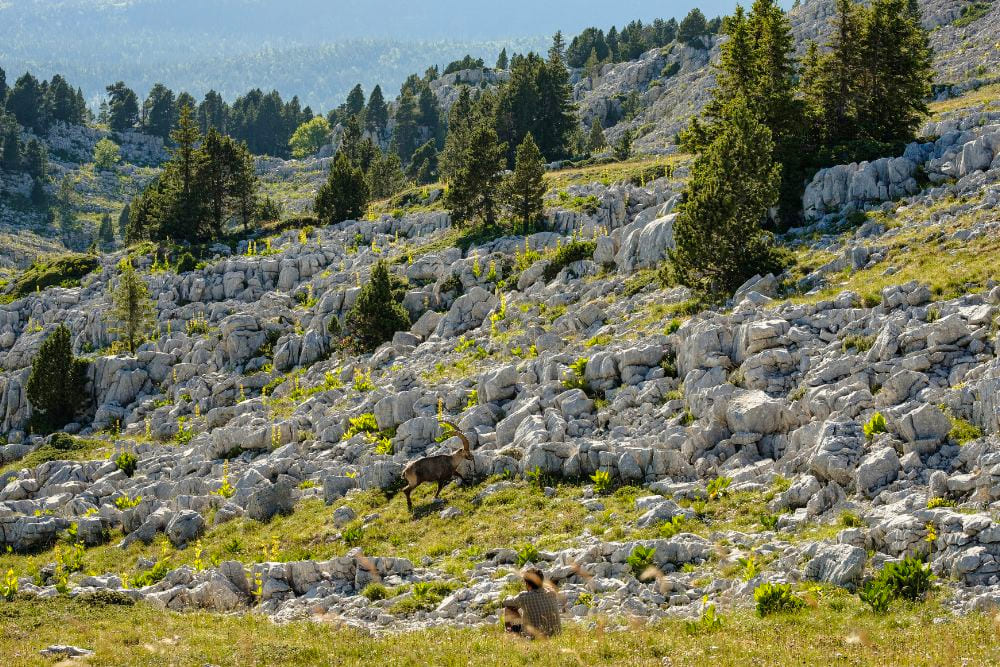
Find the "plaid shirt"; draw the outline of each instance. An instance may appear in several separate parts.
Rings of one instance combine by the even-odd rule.
[[[531,635],[540,634],[544,636],[552,636],[561,633],[560,607],[558,595],[554,592],[542,590],[532,590],[522,592],[514,598],[506,602],[504,606],[521,610],[523,633]]]

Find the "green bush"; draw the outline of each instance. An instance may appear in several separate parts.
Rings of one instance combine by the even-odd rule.
[[[178,274],[192,271],[196,269],[197,265],[197,261],[191,252],[184,252],[179,258],[176,267],[176,271]]]
[[[596,242],[590,241],[573,241],[557,249],[550,259],[543,273],[544,280],[549,281],[553,280],[564,268],[576,261],[591,259],[596,248]]]
[[[612,480],[609,472],[601,470],[597,470],[590,478],[593,482],[595,492],[602,495],[610,492],[612,485]]]
[[[933,577],[929,566],[916,557],[907,557],[901,561],[887,563],[874,581],[885,585],[895,598],[901,598],[912,601],[920,600],[931,589]]]
[[[46,260],[38,259],[13,281],[7,291],[8,295],[15,299],[23,297],[35,292],[52,286],[75,287],[79,285],[80,279],[92,272],[99,267],[99,260],[96,256],[81,254],[66,254]]]
[[[805,602],[793,593],[790,584],[776,584],[768,582],[760,585],[754,590],[754,598],[758,615],[764,617],[776,613],[797,611],[805,606]]]
[[[372,602],[387,599],[389,596],[389,590],[382,583],[372,582],[365,586],[360,594]]]
[[[948,435],[948,437],[958,445],[963,445],[972,441],[983,437],[983,431],[973,424],[966,420],[955,417],[951,417],[952,427]]]
[[[344,439],[348,439],[360,433],[377,433],[379,429],[375,417],[374,413],[364,413],[355,418],[350,418],[348,424],[348,428],[344,435]]]
[[[655,557],[656,549],[653,547],[645,547],[641,545],[636,545],[631,554],[627,557],[626,562],[633,574],[637,579],[646,580],[651,578],[646,572],[655,565]]]
[[[136,469],[138,462],[138,457],[132,452],[125,451],[119,454],[114,460],[117,467],[120,470],[128,477],[132,477]]]
[[[876,434],[887,432],[887,424],[885,418],[880,412],[876,412],[863,427],[863,432],[868,440],[872,440]]]
[[[887,613],[894,596],[892,592],[884,582],[872,580],[866,583],[862,589],[858,593],[860,600],[870,608],[872,612],[881,615]]]
[[[169,570],[169,566],[165,560],[161,559],[154,564],[153,567],[137,574],[131,578],[130,583],[131,587],[136,588],[142,588],[155,584],[164,579]]]
[[[728,487],[732,484],[732,479],[728,477],[718,477],[708,482],[706,489],[709,500],[715,500],[722,497],[728,493]]]
[[[517,549],[516,563],[518,568],[524,567],[527,563],[537,563],[540,557],[540,553],[538,549],[534,544],[526,543]]]

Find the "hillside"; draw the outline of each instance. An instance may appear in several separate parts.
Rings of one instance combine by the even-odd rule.
[[[325,225],[312,203],[339,166],[358,180],[365,174],[327,144],[305,159],[245,158],[281,214],[248,233],[234,223],[205,241],[147,240],[90,247],[101,216],[117,213],[159,176],[178,179],[183,150],[139,132],[56,124],[46,136],[53,198],[71,182],[79,228],[70,230],[31,207],[32,178],[0,171],[6,199],[0,213],[8,278],[0,316],[0,650],[14,664],[44,664],[79,653],[82,664],[505,664],[830,664],[997,664],[995,633],[1000,595],[1000,276],[1000,63],[996,63],[997,6],[931,0],[921,3],[935,54],[935,96],[912,141],[874,160],[828,166],[810,175],[801,200],[802,224],[773,236],[787,264],[713,300],[678,281],[673,254],[702,162],[674,146],[673,135],[710,100],[721,40],[667,46],[571,79],[581,123],[617,115],[624,100],[640,98],[635,114],[605,128],[610,141],[636,128],[638,151],[622,160],[611,151],[547,165],[537,156],[545,218],[534,228],[470,223],[447,209],[461,180],[413,184]],[[84,389],[73,422],[46,436],[28,387],[56,335],[65,335]],[[503,632],[502,600],[523,590],[521,571],[540,566],[563,604],[563,635],[548,641],[522,641]],[[120,322],[108,319],[130,266],[151,294],[147,334],[130,353]],[[470,444],[453,484],[419,486],[408,509],[403,470],[422,457],[456,452]],[[507,73],[471,69],[427,82],[444,112],[458,102],[460,80],[496,90]],[[373,330],[405,311],[406,325],[364,351],[353,319],[379,289],[385,293]],[[819,0],[791,11],[797,41],[823,34],[829,3]],[[93,164],[97,142],[119,139],[122,160],[107,170]],[[167,180],[160,211],[182,190]],[[497,135],[486,119],[478,136]]]

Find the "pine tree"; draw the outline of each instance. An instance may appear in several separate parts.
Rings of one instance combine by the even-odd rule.
[[[119,215],[118,222],[118,234],[120,238],[125,239],[129,221],[130,209],[130,204],[126,203]]]
[[[781,168],[772,159],[773,143],[770,130],[762,124],[745,100],[736,98],[724,115],[727,119],[713,141],[695,160],[684,196],[684,202],[675,220],[673,230],[676,247],[670,254],[673,272],[680,282],[702,293],[719,297],[729,295],[753,274],[779,270],[772,235],[762,229],[767,212],[777,199]]]
[[[359,220],[363,215],[369,202],[369,192],[364,173],[359,167],[353,166],[346,155],[339,151],[331,167],[327,180],[320,188],[314,204],[314,209],[317,216],[323,224],[332,224],[347,220]]]
[[[600,120],[595,117],[592,121],[591,127],[588,140],[588,150],[593,153],[598,153],[607,147],[607,141]]]
[[[632,155],[633,137],[632,131],[630,129],[626,128],[623,132],[621,137],[618,142],[614,145],[613,150],[614,158],[619,161],[624,161],[629,159]]]
[[[470,90],[468,86],[461,86],[458,97],[449,114],[449,130],[445,140],[445,145],[439,157],[439,169],[441,178],[447,183],[452,180],[456,172],[460,169],[467,151],[472,127],[474,113]]]
[[[376,148],[376,157],[372,162],[366,177],[371,198],[376,199],[384,199],[392,196],[401,191],[406,186],[406,179],[402,169],[402,164],[398,155],[391,151],[383,153]]]
[[[380,85],[376,85],[369,98],[368,104],[365,114],[365,125],[366,129],[381,138],[384,134],[386,130],[388,122],[388,108],[385,102]]]
[[[102,216],[99,228],[98,236],[101,242],[106,246],[114,243],[114,233],[113,231],[111,217],[109,213],[104,213]]]
[[[506,145],[499,142],[496,132],[485,119],[480,119],[471,130],[468,145],[460,163],[451,176],[445,202],[451,213],[453,223],[459,226],[472,223],[477,221],[488,228],[496,227],[499,201],[496,194],[503,181]]]
[[[428,141],[415,151],[406,174],[419,185],[432,183],[436,181],[438,177],[438,152],[433,141]]]
[[[127,259],[120,262],[117,283],[109,293],[110,309],[106,318],[112,325],[112,331],[123,337],[130,353],[134,354],[137,347],[150,330],[154,319],[154,310],[152,301],[149,296],[149,290],[143,278],[135,270]]]
[[[365,96],[360,83],[351,90],[346,100],[344,109],[347,117],[352,117],[361,114],[365,107]]]
[[[71,176],[67,174],[60,183],[56,201],[56,207],[57,217],[60,228],[64,234],[69,234],[77,231],[79,225],[76,217],[77,199],[76,193]]]
[[[525,232],[533,227],[543,215],[543,197],[546,191],[544,180],[545,167],[543,158],[530,132],[516,150],[515,167],[514,171],[505,184],[505,188],[508,200],[507,205],[514,220],[519,223]]]
[[[395,332],[407,330],[410,326],[409,316],[397,299],[392,287],[388,264],[384,261],[378,261],[373,268],[370,279],[361,289],[354,304],[347,314],[345,320],[346,329],[353,345],[359,352],[373,352],[381,344],[391,340]]]
[[[197,175],[198,146],[202,138],[195,122],[190,107],[181,110],[177,126],[170,136],[173,145],[172,158],[160,180],[166,192],[174,191],[164,204],[168,204],[161,226],[161,232],[169,238],[189,240],[201,240],[202,236],[200,228],[200,219],[203,213],[202,201],[194,193]]]
[[[138,99],[134,91],[127,87],[124,82],[120,81],[106,88],[109,98],[109,124],[112,131],[120,132],[134,128],[139,123],[139,114]]]
[[[699,48],[703,48],[703,44],[701,38],[708,33],[708,26],[704,15],[699,8],[693,8],[681,22],[678,29],[677,38],[680,42]]]
[[[499,54],[495,69],[499,71],[506,71],[509,65],[509,61],[507,53],[506,48],[503,48],[500,54]]]
[[[34,427],[46,432],[61,428],[72,420],[83,401],[86,378],[86,363],[73,357],[71,334],[66,325],[60,324],[43,342],[32,360],[30,373],[26,385],[26,394],[32,409],[31,421]]]
[[[874,0],[866,13],[862,29],[863,58],[865,74],[858,91],[863,101],[858,110],[858,123],[864,133],[872,140],[889,143],[902,143],[912,140],[922,119],[928,112],[925,100],[929,97],[932,72],[932,52],[929,46],[927,32],[921,27],[918,9],[911,9],[909,0]]]
[[[395,151],[405,163],[408,163],[420,140],[419,124],[418,99],[408,90],[401,93],[398,99],[395,114],[395,120],[396,124],[393,137],[393,147]]]
[[[149,95],[143,106],[143,127],[147,133],[163,139],[167,139],[175,122],[178,110],[173,92],[161,83],[157,83],[150,91]]]
[[[552,44],[549,50],[548,55],[550,60],[555,61],[555,60],[562,61],[565,59],[566,46],[564,38],[561,31],[557,31],[553,37]]]

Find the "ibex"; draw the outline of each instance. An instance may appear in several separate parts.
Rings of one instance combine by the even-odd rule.
[[[424,482],[437,482],[438,486],[434,499],[438,498],[443,488],[453,477],[461,477],[458,471],[464,461],[474,461],[468,438],[452,422],[441,422],[448,427],[463,441],[463,448],[451,454],[438,455],[421,458],[408,464],[402,473],[402,478],[407,482],[407,486],[403,489],[407,501],[408,509],[412,512],[411,492]]]

